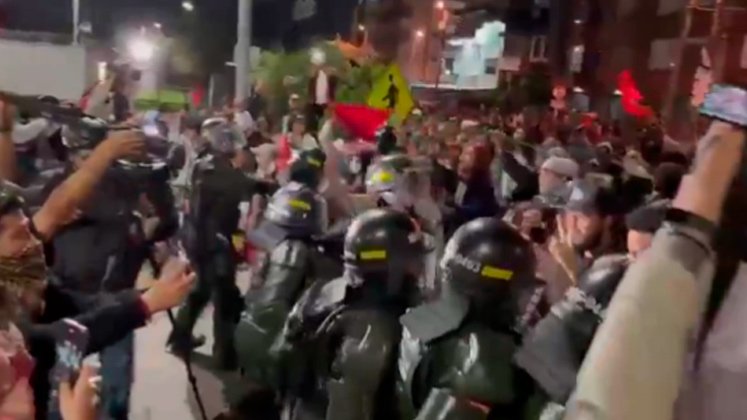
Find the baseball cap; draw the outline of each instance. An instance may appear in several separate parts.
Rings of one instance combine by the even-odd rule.
[[[572,183],[571,192],[565,210],[587,214],[597,214],[604,216],[617,214],[625,210],[618,202],[614,189],[596,180],[585,179],[576,181]]]
[[[562,176],[569,178],[574,178],[578,177],[579,171],[579,165],[572,159],[554,156],[547,159],[543,164],[541,168],[544,170],[550,171]]]
[[[648,233],[655,233],[660,228],[664,221],[670,204],[670,200],[662,200],[639,208],[633,211],[626,216],[626,225],[629,230]]]

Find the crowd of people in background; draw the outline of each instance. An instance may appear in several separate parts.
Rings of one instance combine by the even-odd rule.
[[[326,200],[326,225],[332,226],[384,205],[411,214],[431,237],[436,247],[426,265],[425,299],[440,295],[442,287],[439,263],[451,238],[465,226],[485,218],[498,219],[515,230],[531,249],[542,293],[531,328],[554,305],[562,303],[597,264],[619,255],[629,264],[648,250],[694,159],[696,147],[670,139],[658,121],[628,121],[624,131],[618,122],[600,121],[595,115],[545,110],[508,114],[486,108],[463,115],[445,115],[437,109],[415,110],[404,122],[381,129],[374,141],[351,137],[330,106],[320,121],[310,121],[310,114],[318,114],[317,104],[305,104],[299,94],[291,94],[285,116],[272,116],[243,102],[213,110],[131,113],[121,122],[136,127],[154,123],[170,146],[165,162],[167,183],[159,183],[150,172],[134,181],[119,177],[117,163],[140,151],[144,146],[136,131],[115,132],[93,149],[69,147],[72,134],[52,122],[14,115],[9,104],[0,103],[0,149],[3,186],[0,190],[0,380],[0,419],[97,419],[87,381],[95,374],[84,368],[76,384],[51,384],[47,375],[55,363],[54,322],[75,317],[92,332],[86,354],[100,352],[103,378],[100,407],[108,419],[128,419],[129,389],[132,383],[133,331],[156,313],[189,301],[176,318],[183,331],[174,330],[169,343],[176,355],[184,355],[205,341],[190,334],[202,308],[212,298],[218,306],[223,292],[195,291],[194,277],[181,262],[158,270],[161,279],[142,292],[142,278],[165,262],[186,221],[198,213],[191,200],[205,156],[223,147],[232,168],[255,182],[250,193],[236,193],[238,224],[229,227],[232,264],[249,266],[257,274],[265,251],[252,244],[251,233],[262,224],[275,190],[305,177],[292,172],[292,162],[319,152],[324,166],[316,191]],[[414,183],[376,190],[375,173],[390,156],[405,156],[412,164],[405,170],[416,174]],[[236,358],[224,343],[216,343],[220,369],[236,369]],[[233,311],[216,315],[216,335],[230,323]],[[209,274],[195,266],[198,276],[210,276],[218,286],[220,274]],[[253,278],[252,289],[263,285]],[[233,200],[220,201],[230,208]]]

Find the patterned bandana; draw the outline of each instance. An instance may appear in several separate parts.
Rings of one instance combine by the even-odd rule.
[[[18,298],[22,298],[29,292],[39,292],[45,288],[48,274],[48,270],[45,260],[42,246],[39,244],[35,244],[31,247],[19,257],[7,258],[0,258],[0,286],[14,297]]]

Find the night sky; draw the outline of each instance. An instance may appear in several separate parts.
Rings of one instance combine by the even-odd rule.
[[[181,7],[181,0],[81,0],[81,21],[91,21],[96,38],[107,39],[120,28],[131,28],[158,22],[162,23],[165,33],[205,31],[199,36],[210,36],[220,43],[235,39],[237,0],[192,0],[196,7],[195,12],[186,16]],[[350,32],[352,13],[359,0],[317,0],[317,16],[300,24],[294,24],[290,16],[294,0],[255,0],[253,24],[255,43],[265,47],[283,45],[294,49],[312,36],[334,36],[337,32],[345,36]],[[70,32],[72,24],[72,0],[0,0],[0,25],[6,28],[49,32]]]

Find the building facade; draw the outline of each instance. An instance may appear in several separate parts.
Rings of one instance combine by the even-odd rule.
[[[598,112],[607,113],[609,103],[615,96],[617,74],[624,69],[631,70],[647,102],[657,109],[668,109],[674,115],[686,109],[695,72],[700,63],[704,46],[709,48],[715,64],[721,68],[727,79],[747,81],[747,6],[743,0],[723,0],[723,7],[718,14],[717,0],[697,0],[692,3],[688,0],[557,0],[551,11],[551,31],[552,35],[551,62],[555,78],[584,92],[589,96],[591,107]],[[719,33],[719,38],[713,38],[712,33]],[[689,9],[688,4],[694,4],[695,8]],[[726,48],[713,48],[716,44]]]

